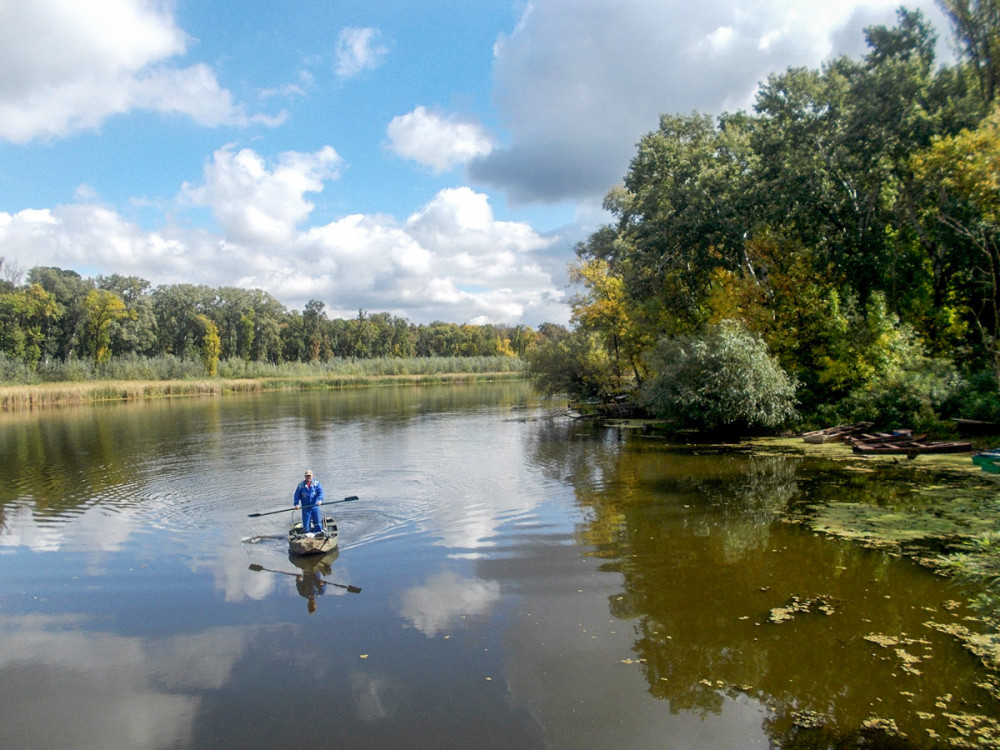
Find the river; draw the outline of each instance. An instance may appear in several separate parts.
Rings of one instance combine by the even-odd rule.
[[[962,717],[1000,717],[997,703],[983,687],[984,667],[939,626],[975,622],[959,588],[904,558],[817,534],[784,518],[789,504],[857,482],[858,473],[795,452],[678,444],[573,419],[561,403],[538,398],[524,382],[175,399],[0,416],[0,746],[8,750],[51,748],[404,748],[714,749],[847,747],[944,748],[964,741]],[[284,537],[293,490],[306,468],[314,469],[340,531],[340,551],[317,561],[289,557]]]

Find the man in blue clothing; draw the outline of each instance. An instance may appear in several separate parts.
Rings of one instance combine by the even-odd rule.
[[[320,509],[324,496],[323,488],[318,481],[314,481],[312,471],[307,469],[303,481],[298,484],[294,494],[294,508],[302,507],[302,519],[303,533],[322,531]]]

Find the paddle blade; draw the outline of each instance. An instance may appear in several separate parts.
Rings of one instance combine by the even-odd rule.
[[[250,564],[249,569],[256,572],[259,572],[264,570],[263,566],[262,566],[258,564]]]
[[[349,585],[348,584],[347,589],[350,593],[360,593],[362,588],[350,585]]]

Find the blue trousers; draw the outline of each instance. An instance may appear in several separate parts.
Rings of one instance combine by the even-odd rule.
[[[315,532],[323,530],[320,511],[322,506],[314,505],[312,506],[303,506],[302,511],[302,518],[303,532]]]

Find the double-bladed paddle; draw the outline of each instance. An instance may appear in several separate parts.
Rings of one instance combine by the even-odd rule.
[[[307,508],[316,506],[302,506],[282,509],[273,511],[253,513],[247,515],[249,517],[258,517],[290,511],[299,509],[303,507]],[[358,499],[358,496],[348,496],[341,500],[331,501],[330,503],[322,504],[319,506],[336,504],[353,501]]]
[[[266,571],[269,572],[295,576],[302,575],[285,571],[269,569],[257,564],[250,564],[249,569],[256,572]],[[339,584],[324,579],[320,579],[321,583],[346,589],[349,593],[360,593],[362,589],[356,586]]]

